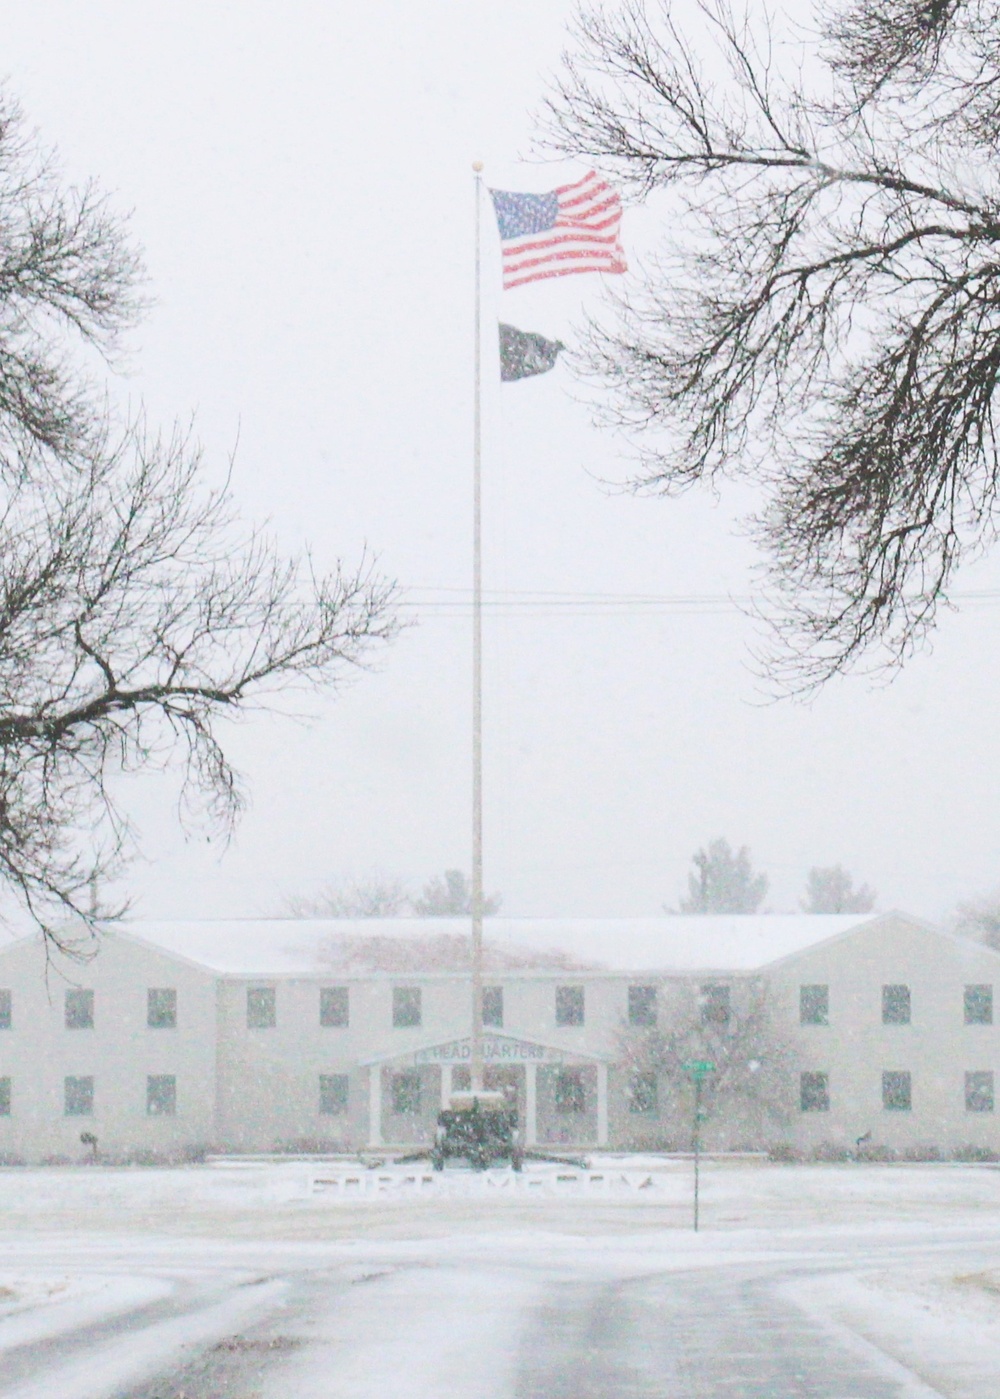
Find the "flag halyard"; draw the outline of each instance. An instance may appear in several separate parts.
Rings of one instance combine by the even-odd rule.
[[[491,190],[502,244],[503,284],[504,290],[548,278],[584,272],[623,273],[628,269],[618,235],[622,212],[618,194],[593,170],[580,180],[542,195]]]

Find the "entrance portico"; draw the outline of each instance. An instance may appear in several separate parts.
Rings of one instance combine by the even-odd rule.
[[[483,1038],[484,1088],[504,1090],[518,1110],[525,1145],[604,1146],[608,1145],[608,1057],[488,1031]],[[426,1045],[364,1062],[369,1076],[369,1147],[410,1144],[417,1140],[430,1140],[438,1106],[447,1106],[453,1091],[469,1088],[472,1038],[464,1037]],[[412,1084],[412,1097],[404,1095]]]

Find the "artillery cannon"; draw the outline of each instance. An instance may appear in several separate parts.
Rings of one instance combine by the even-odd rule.
[[[502,1092],[481,1091],[452,1094],[450,1106],[439,1113],[434,1144],[431,1151],[431,1162],[434,1169],[441,1171],[447,1159],[465,1159],[474,1170],[484,1170],[494,1165],[509,1164],[516,1172],[522,1169],[524,1153],[519,1130],[518,1113]]]

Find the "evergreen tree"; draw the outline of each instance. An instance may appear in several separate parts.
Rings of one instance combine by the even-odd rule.
[[[688,876],[688,898],[680,901],[680,912],[691,914],[747,914],[757,912],[767,893],[769,881],[766,875],[753,873],[748,847],[744,846],[734,853],[727,840],[719,837],[693,856],[695,871]]]
[[[446,870],[443,879],[435,876],[425,885],[421,896],[413,902],[414,911],[418,916],[431,917],[450,917],[471,916],[472,910],[471,889],[465,874],[458,870]],[[495,894],[483,898],[483,916],[491,916],[498,912],[502,902],[501,895]]]
[[[864,883],[855,890],[851,875],[839,865],[831,867],[814,867],[808,872],[806,896],[801,905],[804,912],[812,914],[864,914],[872,911],[877,897],[876,892]]]

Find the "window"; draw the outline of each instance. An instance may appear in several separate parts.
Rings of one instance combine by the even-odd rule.
[[[800,1076],[800,1107],[802,1112],[828,1112],[830,1107],[829,1088],[829,1075],[824,1072],[803,1072]]]
[[[422,994],[420,988],[408,987],[395,987],[393,991],[393,1025],[398,1028],[417,1027],[422,1024]]]
[[[345,1074],[320,1074],[319,1079],[319,1111],[321,1115],[341,1115],[347,1112],[349,1092],[349,1077]]]
[[[990,1071],[975,1071],[965,1073],[965,1106],[967,1112],[994,1112],[994,1074]]]
[[[964,1019],[966,1024],[982,1024],[991,1025],[993,1021],[993,987],[989,984],[966,985],[964,993]]]
[[[397,1115],[419,1115],[421,1108],[421,1079],[418,1071],[404,1071],[391,1075],[391,1096],[392,1112]]]
[[[247,1027],[257,1029],[274,1028],[276,1024],[276,992],[274,987],[247,987]]]
[[[94,1108],[94,1080],[92,1076],[67,1076],[64,1081],[64,1110],[66,1116],[92,1116]]]
[[[177,1028],[177,993],[175,988],[149,988],[147,992],[147,1026],[151,1028]]]
[[[658,1110],[658,1086],[655,1072],[633,1072],[629,1078],[626,1091],[629,1112],[633,1114],[655,1114]]]
[[[882,986],[882,1019],[884,1024],[909,1024],[911,1019],[911,1007],[910,988],[906,985],[895,984]]]
[[[804,1025],[827,1025],[829,1021],[829,985],[815,985],[801,985],[800,990],[800,1023]]]
[[[176,1078],[172,1075],[149,1075],[147,1079],[146,1105],[148,1116],[172,1116],[176,1114]]]
[[[325,987],[320,989],[320,1026],[331,1028],[346,1028],[349,1024],[349,989],[345,987]]]
[[[580,1026],[584,1024],[585,1016],[584,987],[580,986],[562,986],[556,988],[556,1026]]]
[[[561,1068],[556,1071],[554,1099],[556,1112],[560,1114],[579,1114],[585,1111],[586,1099],[582,1069],[573,1069]]]
[[[628,1017],[630,1025],[639,1026],[655,1026],[657,1022],[657,988],[653,986],[629,986],[628,991]]]
[[[71,989],[65,992],[65,1022],[66,1028],[94,1028],[94,994],[93,990]]]
[[[12,1098],[11,1077],[0,1077],[0,1116],[11,1116],[11,1102]]]
[[[731,988],[727,985],[711,984],[700,987],[701,1020],[703,1024],[728,1025],[731,1014]]]
[[[0,989],[0,1030],[12,1028],[12,992],[8,989]]]
[[[503,987],[496,987],[487,987],[483,988],[482,1011],[482,1022],[485,1028],[503,1028]]]
[[[909,1111],[912,1106],[911,1083],[911,1074],[907,1071],[884,1071],[882,1077],[882,1087],[883,1107],[888,1110],[901,1111]]]

